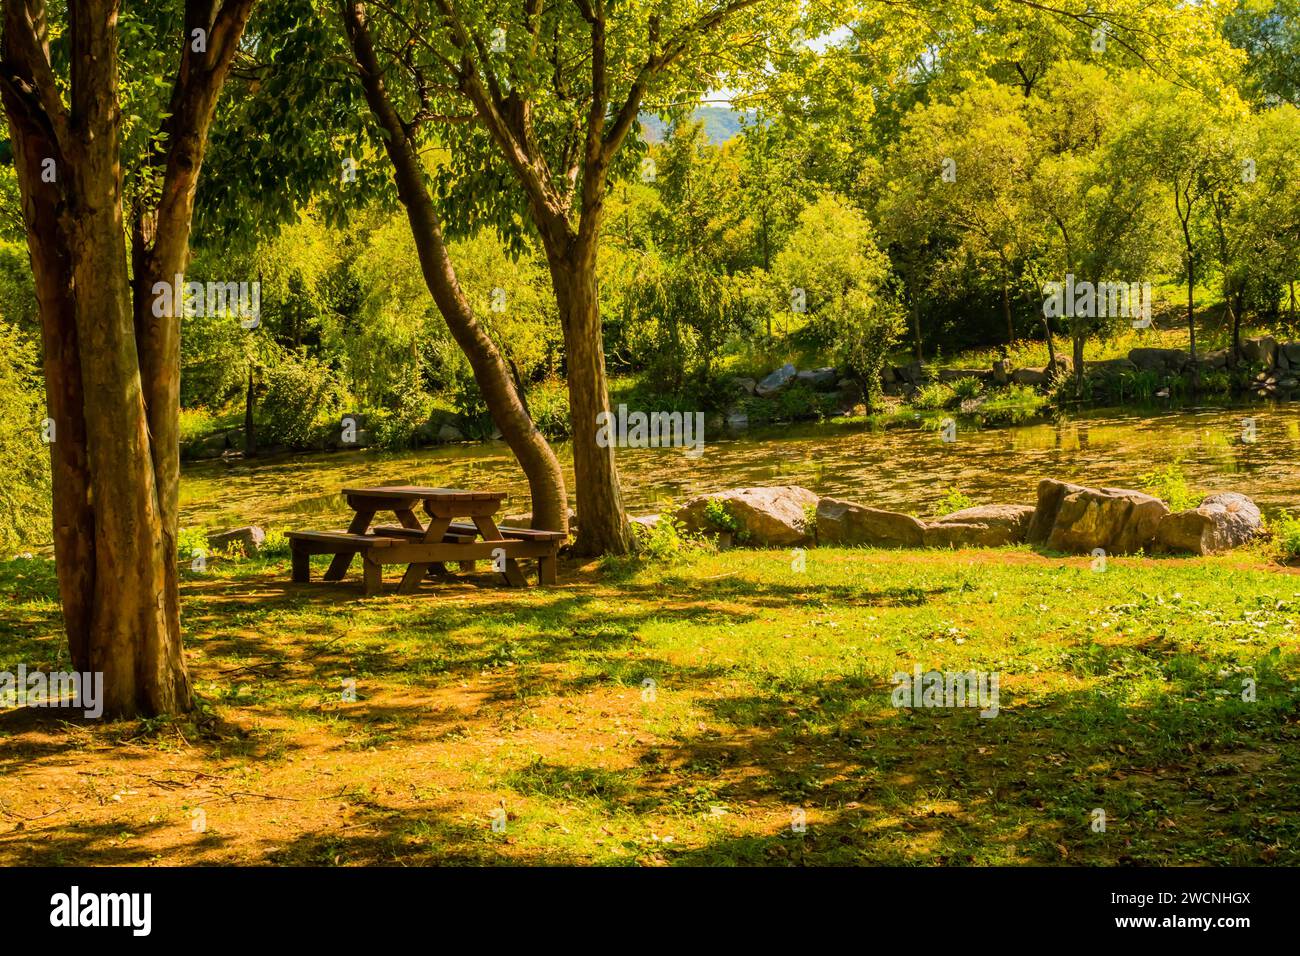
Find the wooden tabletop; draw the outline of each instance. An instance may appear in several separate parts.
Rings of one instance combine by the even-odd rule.
[[[350,497],[382,499],[405,498],[412,500],[434,500],[446,502],[501,501],[506,498],[506,493],[403,485],[404,486],[385,486],[365,488],[343,488],[343,494]]]

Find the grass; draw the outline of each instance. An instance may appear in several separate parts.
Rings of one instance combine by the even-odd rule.
[[[0,862],[59,864],[251,863],[336,865],[461,863],[710,864],[1300,864],[1299,576],[1247,554],[1211,559],[1112,558],[1096,573],[1089,558],[1039,554],[1027,549],[939,552],[809,549],[801,573],[788,551],[692,551],[668,566],[628,561],[563,566],[560,587],[507,592],[470,583],[427,584],[419,595],[363,599],[357,584],[290,586],[284,559],[211,559],[204,574],[183,572],[188,661],[203,708],[188,719],[91,723],[49,710],[0,713]],[[67,666],[49,562],[29,559],[0,564],[0,669]],[[1000,715],[984,720],[972,709],[894,709],[891,674],[922,668],[1000,673]],[[1093,831],[1095,809],[1105,810],[1106,831]],[[806,833],[791,828],[797,810],[806,813]]]

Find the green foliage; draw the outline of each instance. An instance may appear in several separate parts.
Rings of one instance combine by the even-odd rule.
[[[48,543],[52,537],[50,511],[51,494],[49,452],[42,440],[43,421],[46,417],[44,395],[39,383],[35,347],[14,327],[0,320],[0,418],[7,424],[0,432],[0,547],[7,551],[23,546]]]
[[[1268,529],[1271,533],[1273,549],[1278,559],[1285,562],[1289,562],[1300,559],[1300,517],[1289,511],[1284,511],[1268,524]]]
[[[740,524],[736,517],[731,513],[725,501],[715,499],[707,502],[705,507],[704,514],[705,519],[715,530],[736,533],[740,531]]]
[[[313,426],[319,418],[339,412],[341,405],[341,392],[330,369],[313,359],[303,356],[287,355],[265,374],[265,394],[261,404],[262,420],[259,425],[259,442],[297,446],[304,446],[312,436]]]
[[[1140,476],[1139,484],[1155,496],[1163,500],[1172,511],[1180,511],[1197,507],[1204,494],[1190,487],[1180,462],[1176,461]]]
[[[954,487],[950,487],[941,501],[939,507],[939,514],[944,515],[970,508],[975,505],[974,500]]]
[[[676,564],[687,560],[695,554],[714,550],[714,546],[701,536],[688,533],[682,524],[665,511],[656,522],[648,526],[637,522],[632,525],[634,533],[637,558],[659,564]]]
[[[951,383],[953,394],[956,399],[960,401],[972,400],[982,394],[984,386],[981,380],[973,376],[965,376]]]
[[[889,260],[876,244],[874,231],[867,217],[840,198],[828,195],[821,198],[801,212],[794,230],[773,264],[776,295],[783,300],[796,297],[806,309],[807,323],[800,331],[804,337],[825,349],[862,384],[869,401],[877,395],[884,359],[903,329],[902,313],[893,288]]]
[[[930,411],[946,409],[956,401],[956,393],[951,383],[933,382],[920,387],[912,397],[910,402],[915,409]]]
[[[572,426],[567,387],[561,380],[548,379],[528,391],[528,407],[535,425],[548,440],[555,441],[567,439],[571,434]]]

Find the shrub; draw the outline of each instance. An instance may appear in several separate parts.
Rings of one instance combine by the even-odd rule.
[[[548,379],[528,392],[528,408],[535,425],[548,440],[557,441],[570,437],[572,428],[567,387],[562,381]]]
[[[43,391],[39,383],[35,349],[15,327],[0,320],[0,413],[7,425],[0,432],[0,547],[8,549],[35,544],[45,544],[51,540],[51,487],[49,453],[42,440],[42,423],[46,416]]]
[[[953,394],[957,400],[969,400],[977,397],[983,392],[983,383],[977,378],[973,376],[966,376],[951,383]]]
[[[705,507],[704,516],[709,525],[718,531],[730,532],[734,534],[740,532],[740,523],[730,511],[724,501],[715,499],[707,502]]]
[[[1152,471],[1141,476],[1138,482],[1151,493],[1164,501],[1173,512],[1195,508],[1204,495],[1189,486],[1179,460],[1169,465]]]
[[[1293,516],[1290,512],[1282,512],[1275,521],[1270,523],[1269,530],[1272,535],[1274,552],[1277,558],[1282,561],[1291,561],[1300,558],[1300,517]]]
[[[291,355],[270,368],[265,376],[266,391],[261,403],[263,419],[259,431],[259,441],[292,446],[308,445],[314,423],[318,417],[336,412],[340,408],[341,391],[331,370],[323,364],[305,356]]]
[[[701,536],[689,533],[679,521],[673,518],[665,511],[657,522],[651,526],[635,523],[633,527],[638,558],[664,563],[676,563],[700,552],[712,550],[712,545]]]
[[[963,510],[974,506],[975,501],[954,487],[950,487],[941,501],[939,514],[944,515]]]
[[[946,383],[934,382],[921,387],[911,399],[911,403],[915,408],[923,410],[939,410],[947,407],[956,399],[956,394],[952,386]]]

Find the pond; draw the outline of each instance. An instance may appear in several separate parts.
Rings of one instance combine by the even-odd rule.
[[[911,428],[871,431],[853,423],[833,422],[780,428],[709,443],[697,460],[676,449],[619,449],[619,465],[630,514],[658,512],[664,499],[746,485],[798,484],[817,492],[920,515],[935,513],[950,487],[981,503],[1034,503],[1037,481],[1048,476],[1094,485],[1137,487],[1139,476],[1177,461],[1196,490],[1241,490],[1269,513],[1300,506],[1297,464],[1300,459],[1300,406],[1255,404],[1248,406],[1086,412],[1037,423],[983,429],[959,426],[955,442],[945,443],[938,432]],[[504,442],[452,445],[401,453],[357,451],[267,459],[218,461],[186,466],[182,478],[182,526],[220,527],[257,523],[270,528],[343,527],[350,512],[338,491],[348,485],[409,484],[503,490],[510,494],[504,513],[529,510],[526,482]],[[572,495],[571,449],[561,444],[558,448]],[[1243,441],[1243,419],[1254,420],[1255,441]]]

